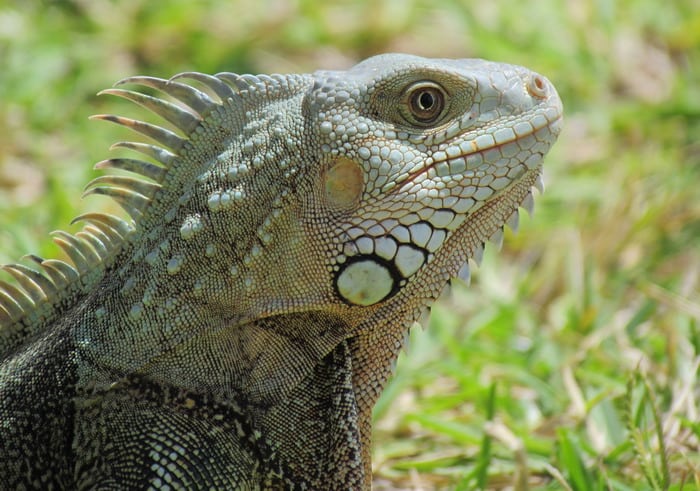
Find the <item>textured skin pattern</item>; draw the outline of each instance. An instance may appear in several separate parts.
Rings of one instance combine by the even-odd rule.
[[[116,116],[96,116],[144,134],[156,143],[120,142],[116,146],[133,152],[98,163],[97,168],[131,171],[97,177],[87,191],[113,197],[131,217],[131,221],[94,213],[77,218],[86,224],[76,235],[59,232],[54,235],[73,263],[31,257],[37,269],[15,264],[2,267],[16,281],[0,283],[0,472],[9,488],[292,489],[370,489],[370,412],[389,375],[411,325],[454,277],[468,274],[467,259],[480,260],[485,240],[500,241],[504,224],[517,227],[518,207],[532,208],[531,187],[541,187],[541,162],[559,132],[562,110],[556,91],[545,78],[520,67],[477,60],[432,60],[404,55],[384,55],[367,60],[347,71],[294,75],[181,74],[169,81],[137,76],[118,83],[150,87],[168,96],[164,99],[119,87],[104,92],[136,102],[164,120],[163,126]]]

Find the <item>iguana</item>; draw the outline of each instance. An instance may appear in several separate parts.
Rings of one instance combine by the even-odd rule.
[[[472,59],[450,60],[392,54],[373,57],[348,70],[289,75],[254,75],[183,73],[168,80],[142,76],[129,78],[102,92],[134,101],[166,121],[165,126],[112,115],[95,116],[132,129],[156,142],[119,142],[114,145],[146,157],[120,156],[96,164],[97,169],[119,170],[93,179],[86,192],[111,196],[130,216],[129,220],[92,212],[75,219],[85,224],[75,235],[59,231],[53,237],[72,262],[28,256],[36,267],[14,264],[1,267],[15,279],[0,285],[0,485],[10,488],[76,489],[370,489],[370,411],[391,373],[410,327],[453,277],[468,275],[468,259],[480,260],[485,240],[501,241],[504,224],[517,227],[518,207],[532,208],[532,187],[541,187],[541,161],[559,134],[563,108],[554,87],[542,76],[521,67]],[[142,90],[125,90],[124,84],[143,86]]]

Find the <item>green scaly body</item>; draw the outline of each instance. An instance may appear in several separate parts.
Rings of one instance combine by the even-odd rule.
[[[152,87],[177,103],[118,87],[104,91],[136,102],[162,118],[171,129],[127,118],[100,116],[149,137],[156,143],[122,142],[117,145],[147,158],[118,157],[99,163],[98,168],[129,170],[134,176],[108,174],[93,180],[88,191],[113,197],[129,213],[131,221],[100,214],[85,214],[81,233],[55,235],[73,263],[35,258],[36,270],[18,264],[3,267],[16,281],[0,285],[0,473],[12,488],[370,489],[370,412],[388,377],[410,327],[454,276],[468,274],[467,260],[480,258],[485,240],[500,241],[504,224],[517,225],[518,206],[532,206],[531,187],[540,187],[541,161],[560,132],[561,102],[547,79],[524,68],[478,60],[433,60],[404,55],[381,55],[345,71],[295,75],[182,74],[168,81],[136,76],[119,83]]]

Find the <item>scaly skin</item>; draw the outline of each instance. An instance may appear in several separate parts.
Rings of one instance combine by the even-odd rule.
[[[121,157],[101,162],[97,167],[130,170],[136,177],[105,175],[94,180],[88,191],[113,196],[133,218],[133,222],[94,213],[79,218],[87,223],[81,233],[56,235],[74,265],[34,257],[42,274],[17,264],[3,267],[17,282],[0,285],[0,471],[9,487],[249,489],[370,489],[370,411],[387,380],[410,327],[455,275],[468,273],[467,259],[481,257],[484,240],[500,240],[504,224],[517,225],[518,206],[531,207],[531,188],[540,184],[541,161],[559,133],[562,110],[556,91],[545,78],[520,67],[477,60],[432,60],[404,55],[382,55],[342,72],[264,76],[183,74],[170,81],[138,76],[121,82],[152,87],[180,101],[178,105],[121,88],[104,91],[139,103],[168,121],[175,131],[116,116],[99,116],[151,137],[158,145],[128,142],[118,145],[147,155],[147,161]],[[181,80],[191,78],[204,93]]]

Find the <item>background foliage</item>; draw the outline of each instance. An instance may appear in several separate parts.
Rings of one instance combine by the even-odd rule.
[[[698,369],[700,353],[700,12],[695,0],[556,1],[374,0],[335,2],[317,0],[205,1],[91,0],[0,3],[0,262],[14,261],[26,252],[58,257],[45,232],[64,227],[81,211],[109,208],[108,200],[78,200],[83,186],[94,174],[89,164],[106,158],[108,144],[124,137],[122,130],[86,120],[93,113],[120,111],[120,102],[94,94],[126,75],[143,74],[167,77],[180,71],[305,72],[320,68],[345,68],[366,56],[394,50],[435,57],[482,57],[525,65],[547,75],[559,89],[566,109],[565,130],[546,162],[548,190],[538,201],[534,220],[524,219],[518,236],[508,233],[500,255],[490,248],[469,289],[459,282],[434,309],[427,330],[413,329],[410,352],[399,361],[397,374],[376,409],[375,482],[376,489],[695,489],[700,487]]]

